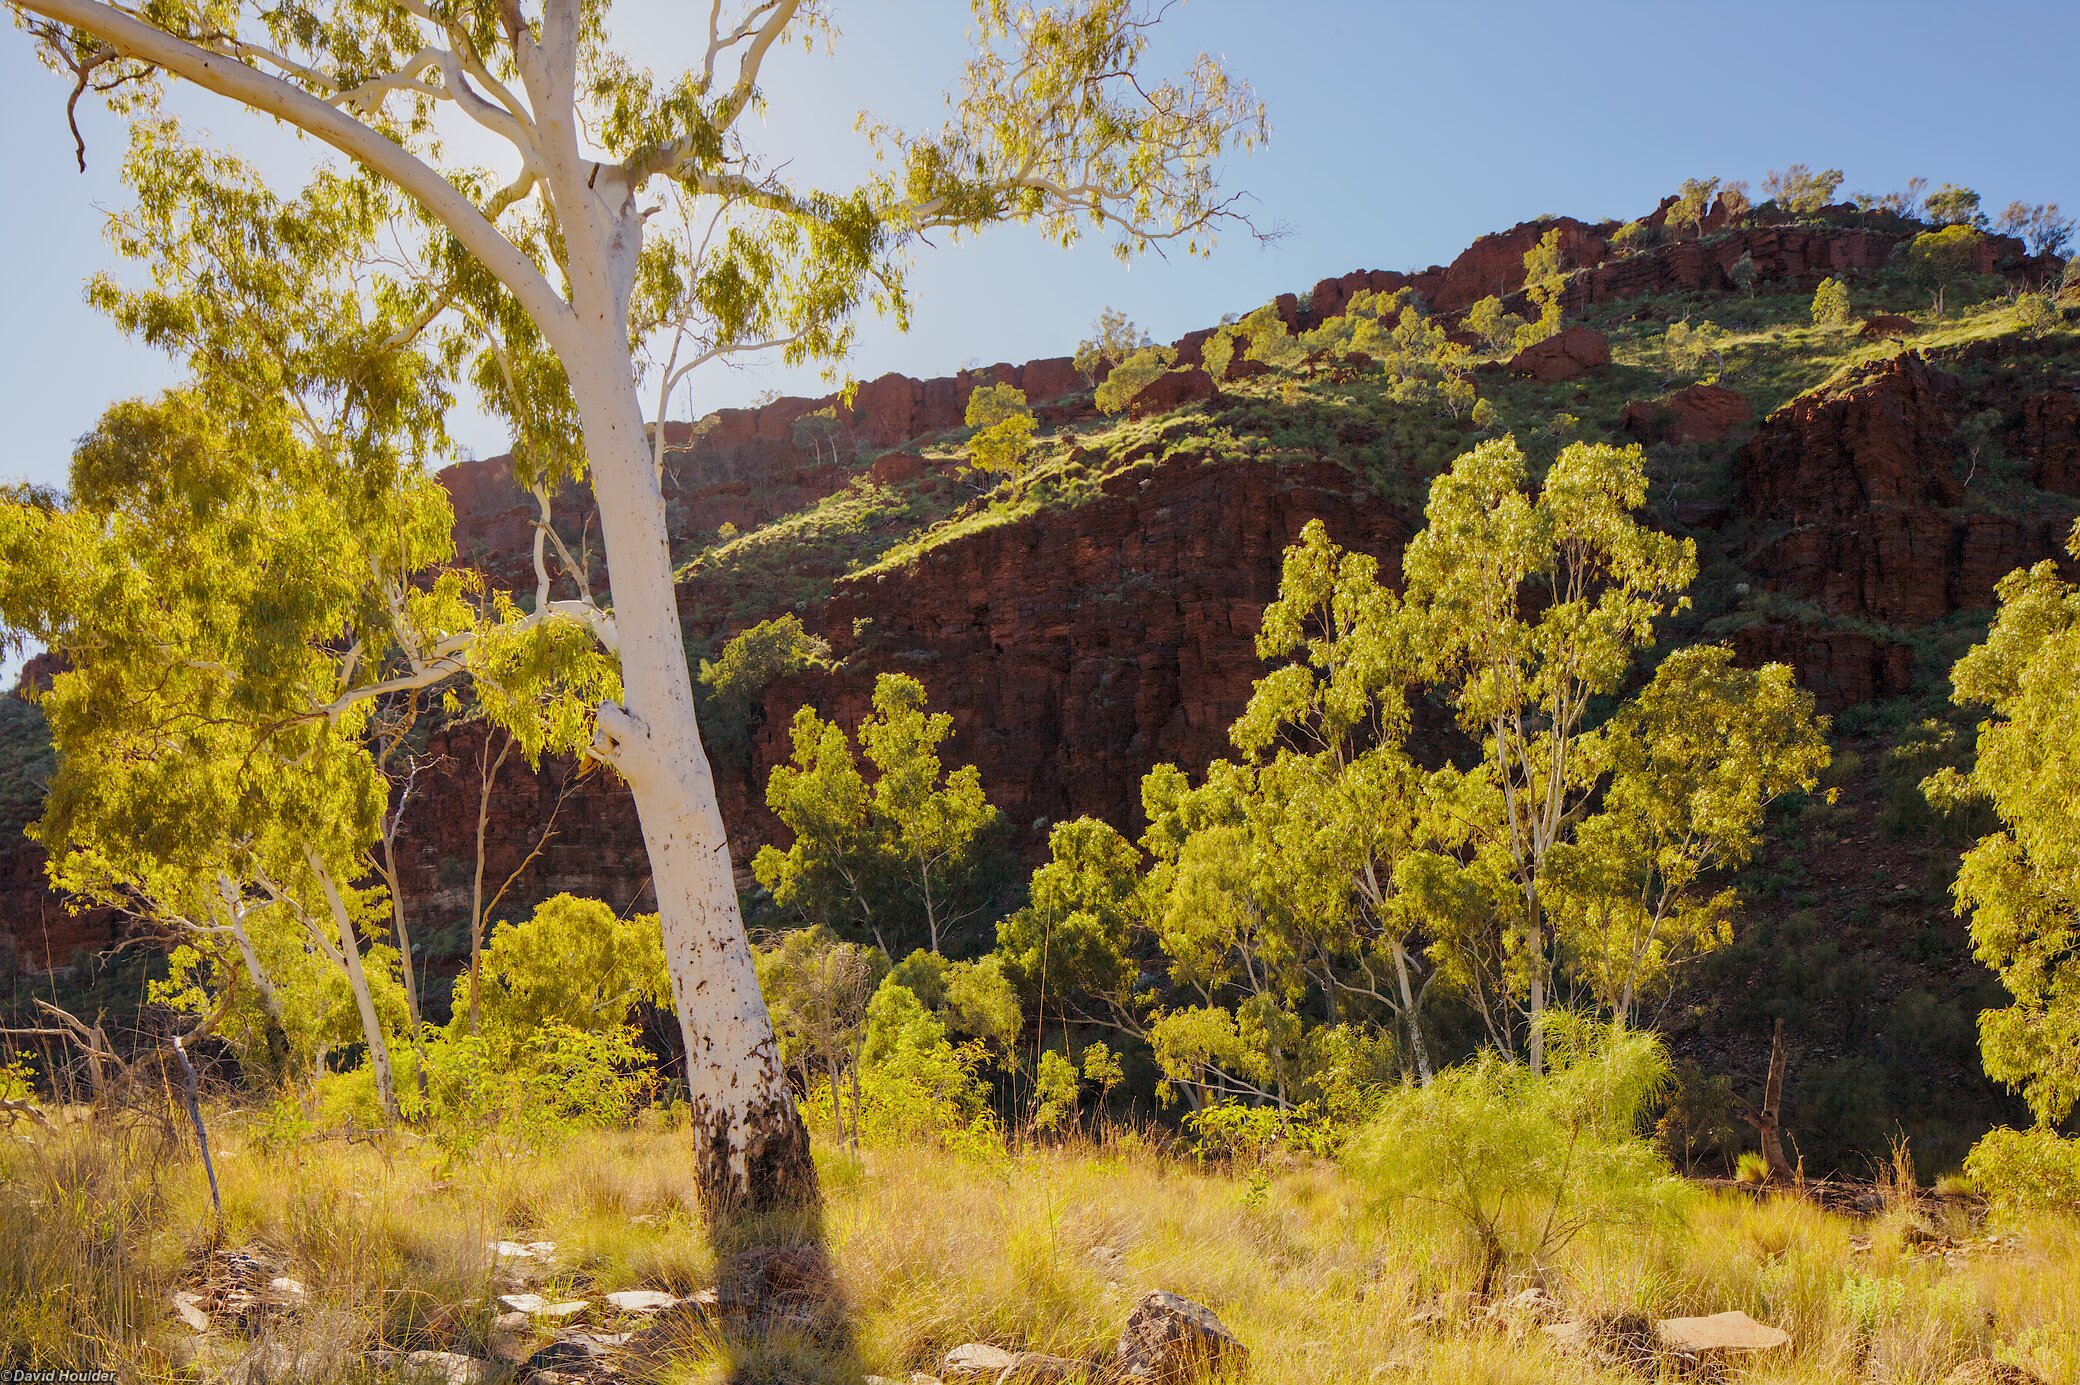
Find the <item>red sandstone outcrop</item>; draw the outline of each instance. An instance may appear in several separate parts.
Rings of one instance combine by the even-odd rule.
[[[1507,298],[1521,291],[1525,278],[1523,258],[1551,229],[1560,231],[1562,268],[1571,270],[1598,263],[1607,252],[1608,225],[1593,226],[1571,218],[1560,217],[1522,223],[1510,230],[1481,237],[1448,266],[1435,266],[1415,272],[1364,270],[1317,282],[1310,294],[1304,324],[1311,326],[1339,314],[1359,291],[1392,292],[1402,288],[1412,289],[1434,313],[1458,313],[1487,296]]]
[[[1064,422],[1063,400],[1089,388],[1068,357],[1052,357],[1017,365],[1001,364],[926,381],[891,373],[857,385],[849,408],[838,394],[815,399],[784,397],[756,408],[718,410],[695,424],[667,423],[664,488],[673,535],[690,545],[703,541],[725,523],[747,530],[814,503],[846,486],[865,467],[864,456],[963,426],[967,397],[979,384],[1006,383],[1019,387],[1047,422]],[[512,482],[508,456],[450,466],[440,475],[454,503],[457,556],[508,589],[533,589],[531,550],[538,505]],[[554,499],[556,527],[575,554],[587,544],[597,558],[597,515],[588,488],[568,487]],[[836,448],[796,438],[793,424],[804,415],[826,407],[837,411]],[[921,467],[893,461],[876,480],[893,471],[916,475]]]
[[[991,527],[931,549],[901,571],[842,581],[829,601],[804,617],[845,662],[837,673],[785,679],[767,692],[749,777],[724,788],[733,828],[747,827],[768,767],[786,754],[788,720],[805,701],[849,724],[865,712],[876,673],[903,670],[924,680],[936,707],[954,713],[953,757],[977,764],[993,799],[1015,827],[1092,812],[1125,827],[1139,817],[1139,778],[1153,763],[1170,759],[1196,768],[1227,749],[1227,730],[1264,670],[1253,649],[1262,609],[1275,595],[1283,552],[1310,518],[1322,517],[1338,542],[1378,554],[1391,573],[1414,523],[1341,467],[1325,464],[1285,466],[1179,458],[1112,476],[1100,496],[1055,521]]]
[[[1413,524],[1337,467],[1178,462],[1114,476],[1101,496],[1058,522],[1045,515],[944,543],[898,574],[840,582],[833,600],[803,615],[849,659],[837,674],[788,680],[769,690],[746,762],[723,775],[724,808],[741,855],[770,833],[759,791],[794,708],[807,700],[846,720],[861,714],[875,671],[914,670],[956,717],[955,755],[974,762],[1015,826],[1091,811],[1131,827],[1140,775],[1160,758],[1196,766],[1226,750],[1225,732],[1261,670],[1251,643],[1262,606],[1275,593],[1279,554],[1309,516],[1323,515],[1338,539],[1395,559]],[[1957,394],[1942,371],[1903,357],[1771,416],[1739,458],[1734,523],[1763,542],[1751,566],[1762,581],[1863,623],[1908,623],[1984,604],[2003,571],[2053,552],[2070,521],[2063,510],[2033,524],[1973,508],[1953,438],[1961,412],[1990,406]],[[666,490],[673,533],[692,547],[726,521],[745,528],[806,506],[848,484],[877,452],[958,427],[975,384],[1012,382],[1050,423],[1088,411],[1087,386],[1064,357],[928,380],[889,375],[864,383],[838,415],[838,462],[795,439],[794,420],[837,400],[787,399],[668,428]],[[1747,253],[1763,279],[1799,282],[1884,265],[1912,225],[1762,225],[1610,259],[1605,226],[1558,219],[1483,238],[1450,265],[1408,274],[1368,270],[1318,283],[1308,304],[1282,294],[1277,310],[1295,328],[1335,314],[1358,289],[1414,288],[1435,312],[1455,312],[1492,293],[1521,300],[1522,253],[1557,225],[1572,307],[1640,294],[1730,290],[1729,269]],[[474,843],[476,730],[445,730],[407,812],[404,866],[415,929],[428,930],[465,914]],[[523,900],[567,888],[622,904],[645,902],[647,867],[630,800],[609,775],[578,784],[546,849],[517,890]],[[1829,708],[1908,692],[1914,670],[1910,647],[1860,628],[1776,620],[1732,635],[1743,661],[1789,660]],[[459,550],[499,582],[526,589],[535,508],[499,459],[453,467],[441,477],[455,498]],[[45,889],[40,851],[17,836],[0,855],[0,922],[33,966],[112,938],[113,914],[72,915]],[[2080,496],[2080,401],[2070,388],[2035,385],[1998,396],[2006,453],[2042,490]],[[509,762],[494,798],[487,875],[501,880],[530,850],[567,766],[534,775]],[[559,500],[558,525],[575,550],[598,528],[582,487]],[[2017,243],[1995,236],[1982,253],[1986,272],[2042,276]],[[873,465],[877,481],[902,485],[922,473],[922,459],[895,451]],[[1729,525],[1724,507],[1692,501],[1675,518],[1690,528]],[[2000,358],[2064,346],[2000,342]],[[1180,365],[1196,365],[1201,332],[1180,343]]]
[[[1571,327],[1519,351],[1508,362],[1508,370],[1543,383],[1555,383],[1576,379],[1608,366],[1611,358],[1608,341],[1602,334],[1585,327]]]
[[[37,653],[25,661],[17,677],[13,695],[26,701],[33,701],[51,688],[53,679],[70,666],[62,655],[46,650]]]
[[[2069,390],[2037,394],[2024,398],[2020,423],[2014,444],[2028,460],[2031,483],[2040,489],[2069,496],[2080,497],[2080,392]]]
[[[1172,411],[1190,404],[1211,401],[1219,396],[1209,372],[1198,368],[1167,371],[1141,389],[1128,404],[1129,417],[1137,420]]]
[[[1618,426],[1620,431],[1641,444],[1714,442],[1749,421],[1754,411],[1747,399],[1735,391],[1714,385],[1698,383],[1651,400],[1628,401],[1621,413]]]
[[[1729,637],[1739,663],[1752,667],[1771,662],[1785,662],[1796,668],[1800,683],[1813,693],[1821,708],[1830,711],[1902,695],[1912,690],[1913,650],[1904,643],[1882,640],[1862,631],[1789,622],[1774,622],[1740,628]]]
[[[1758,533],[1766,536],[1751,563],[1767,585],[1810,599],[1831,612],[1890,624],[1927,624],[1951,613],[1993,605],[1995,583],[2010,570],[2056,553],[2070,520],[2064,513],[2029,516],[1975,509],[1966,484],[1971,471],[1954,432],[1960,415],[1989,401],[1968,399],[1955,377],[1931,365],[1916,352],[1864,366],[1830,391],[1802,396],[1771,416],[1737,455],[1736,472],[1740,503]]]

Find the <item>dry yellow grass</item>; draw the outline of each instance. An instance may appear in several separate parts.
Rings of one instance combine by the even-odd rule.
[[[1423,1210],[1377,1207],[1340,1170],[1316,1163],[1258,1176],[1200,1169],[1131,1137],[978,1161],[908,1146],[826,1159],[823,1230],[842,1291],[851,1342],[838,1351],[780,1331],[752,1341],[695,1342],[662,1369],[669,1380],[903,1377],[968,1339],[1079,1356],[1106,1349],[1138,1295],[1162,1287],[1208,1304],[1252,1348],[1251,1379],[1266,1385],[1396,1382],[1427,1385],[1614,1385],[1640,1377],[1553,1350],[1528,1315],[1481,1318],[1454,1296],[1473,1275],[1451,1229]],[[177,1151],[119,1141],[83,1126],[8,1141],[0,1158],[0,1332],[7,1366],[113,1366],[126,1382],[177,1375],[183,1338],[168,1295],[213,1246],[265,1245],[310,1289],[311,1307],[274,1331],[314,1378],[369,1378],[360,1354],[377,1345],[481,1351],[491,1319],[490,1240],[553,1240],[561,1249],[547,1291],[586,1295],[639,1285],[688,1292],[713,1282],[715,1260],[682,1164],[683,1138],[664,1130],[575,1134],[544,1151],[451,1161],[409,1138],[311,1144],[269,1155],[227,1115],[218,1121],[226,1224],[214,1229],[199,1164]],[[1513,1290],[1538,1281],[1571,1312],[1703,1313],[1738,1308],[1793,1333],[1791,1351],[1735,1372],[1758,1385],[1934,1384],[1967,1358],[2010,1359],[2058,1383],[2080,1379],[2080,1224],[2069,1218],[1942,1228],[1980,1248],[1947,1258],[1910,1247],[1904,1211],[1864,1223],[1788,1199],[1765,1202],[1699,1188],[1667,1224],[1580,1236],[1552,1265],[1519,1268]],[[1417,1311],[1440,1302],[1451,1311],[1441,1325],[1411,1326]],[[1994,1230],[2017,1234],[2019,1247],[1985,1248]]]

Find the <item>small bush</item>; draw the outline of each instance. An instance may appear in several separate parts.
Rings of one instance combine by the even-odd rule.
[[[1965,1160],[1965,1173],[1980,1192],[1997,1205],[2013,1208],[2080,1208],[2080,1138],[2061,1137],[2054,1131],[2039,1126],[2023,1132],[2000,1126],[1980,1139]]]
[[[1676,1185],[1666,1160],[1637,1132],[1647,1108],[1669,1079],[1668,1057],[1657,1037],[1559,1014],[1549,1017],[1551,1069],[1542,1075],[1488,1053],[1441,1073],[1427,1086],[1406,1085],[1387,1094],[1379,1115],[1351,1141],[1346,1158],[1361,1183],[1384,1201],[1442,1206],[1478,1268],[1476,1290],[1487,1295],[1510,1265],[1545,1260],[1587,1227],[1649,1220],[1667,1209]]]
[[[1811,305],[1811,317],[1815,327],[1846,327],[1853,315],[1853,307],[1847,287],[1837,278],[1827,277],[1817,286]]]
[[[1169,370],[1176,357],[1175,351],[1168,347],[1146,346],[1135,351],[1117,364],[1097,388],[1094,397],[1097,407],[1107,413],[1122,413],[1144,388]]]

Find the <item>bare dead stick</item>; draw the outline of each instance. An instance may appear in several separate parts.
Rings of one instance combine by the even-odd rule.
[[[181,1038],[177,1036],[171,1042],[183,1072],[187,1107],[198,1138],[198,1143],[208,1180],[214,1209],[218,1222],[222,1220],[221,1198],[199,1102],[198,1077],[187,1055]]]

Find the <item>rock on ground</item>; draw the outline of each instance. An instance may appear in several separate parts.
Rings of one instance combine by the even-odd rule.
[[[1735,1310],[1706,1316],[1663,1319],[1657,1323],[1659,1339],[1670,1350],[1686,1354],[1703,1355],[1724,1352],[1745,1353],[1780,1349],[1790,1344],[1790,1335],[1781,1329],[1761,1324],[1744,1312]]]
[[[1214,1370],[1229,1362],[1247,1359],[1247,1348],[1206,1308],[1172,1293],[1157,1290],[1143,1297],[1131,1312],[1113,1355],[1112,1374],[1117,1379],[1141,1382],[1175,1382]]]
[[[1038,1352],[1015,1352],[985,1343],[968,1343],[951,1349],[942,1360],[939,1380],[948,1385],[1051,1385],[1085,1376],[1087,1370],[1083,1363]]]
[[[680,1301],[677,1296],[656,1290],[635,1289],[612,1292],[604,1295],[604,1302],[617,1312],[634,1314],[651,1313],[676,1306]]]
[[[418,1379],[439,1382],[443,1385],[485,1385],[501,1373],[499,1367],[493,1362],[450,1352],[430,1350],[415,1350],[406,1355],[404,1363],[407,1374]]]

